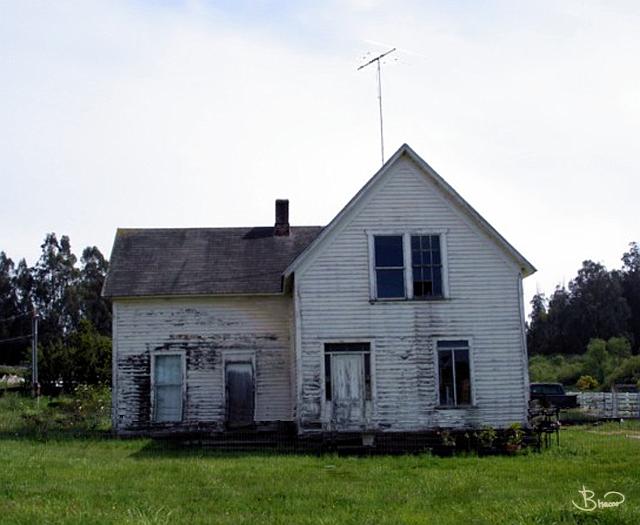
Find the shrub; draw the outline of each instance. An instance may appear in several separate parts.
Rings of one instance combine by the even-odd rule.
[[[634,356],[625,360],[607,377],[606,384],[607,387],[611,387],[615,384],[623,383],[630,384],[635,384],[640,382],[640,356]]]
[[[557,367],[553,365],[552,361],[553,357],[546,357],[542,355],[535,355],[530,358],[529,363],[529,371],[531,382],[557,382]]]
[[[598,388],[599,384],[596,379],[589,375],[582,375],[579,379],[576,384],[577,388],[582,391],[594,390]]]
[[[494,443],[497,437],[497,433],[495,429],[490,426],[486,426],[481,430],[473,433],[478,442],[480,446],[486,448],[490,448]]]
[[[43,347],[40,352],[41,368],[41,381],[45,383],[61,384],[66,392],[70,392],[77,384],[98,384],[108,382],[111,377],[111,339],[98,333],[95,327],[88,320],[82,320],[79,324],[78,329],[70,333],[64,340],[60,339],[53,340]]]
[[[607,349],[608,353],[619,360],[627,359],[627,358],[631,357],[631,343],[624,337],[611,337],[607,342]]]
[[[439,432],[439,433],[442,445],[446,447],[453,447],[456,445],[456,441],[454,436],[453,436],[449,430],[443,430]]]
[[[591,339],[587,347],[587,351],[584,358],[584,369],[585,373],[590,375],[597,379],[599,383],[604,383],[606,376],[610,373],[613,368],[613,361],[611,356],[607,350],[607,342],[601,339]]]
[[[573,385],[584,372],[583,360],[581,356],[574,356],[570,359],[566,360],[565,364],[557,371],[557,381],[565,385]]]
[[[506,431],[506,444],[513,446],[519,446],[522,444],[524,437],[524,432],[520,423],[516,422],[510,425]]]

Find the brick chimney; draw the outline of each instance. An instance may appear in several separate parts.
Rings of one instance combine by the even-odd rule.
[[[277,199],[275,202],[275,219],[274,236],[288,236],[290,232],[289,219],[289,201],[286,199]]]

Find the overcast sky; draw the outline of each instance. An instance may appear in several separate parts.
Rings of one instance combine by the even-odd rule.
[[[248,226],[272,224],[274,198],[290,198],[293,225],[326,224],[380,166],[375,69],[355,70],[364,61],[394,45],[399,49],[383,67],[383,92],[387,157],[406,141],[539,270],[524,282],[527,301],[537,289],[550,293],[558,283],[567,283],[587,257],[615,268],[630,241],[640,241],[640,151],[640,4],[635,1],[479,1],[223,2],[16,2],[0,1],[0,248],[16,261],[24,256],[33,265],[46,232],[69,235],[77,256],[86,245],[96,245],[108,256],[116,227]]]

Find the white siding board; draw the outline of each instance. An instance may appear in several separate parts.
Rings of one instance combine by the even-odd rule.
[[[298,418],[302,431],[316,430],[326,424],[322,419],[322,342],[338,338],[373,340],[376,350],[375,368],[376,396],[371,423],[373,429],[398,431],[423,430],[437,426],[461,427],[488,424],[503,426],[515,421],[524,422],[526,416],[522,329],[519,300],[519,268],[498,245],[454,207],[412,162],[402,158],[385,180],[313,258],[307,261],[295,278],[297,306],[301,313],[295,327],[300,332],[298,353],[302,373],[298,404]],[[449,297],[438,301],[413,301],[371,302],[370,291],[368,233],[391,231],[446,232]],[[437,387],[435,383],[435,354],[432,341],[434,337],[456,337],[472,335],[473,383],[476,408],[448,410],[437,409]]]
[[[224,357],[241,355],[255,359],[256,408],[255,421],[289,421],[293,419],[292,386],[292,344],[290,339],[291,319],[291,299],[287,297],[213,297],[207,298],[118,300],[114,303],[114,316],[115,382],[117,386],[114,403],[114,420],[120,433],[151,430],[149,353],[180,349],[186,351],[186,397],[183,422],[174,426],[178,429],[195,428],[208,424],[215,428],[222,428],[225,416],[224,395]]]

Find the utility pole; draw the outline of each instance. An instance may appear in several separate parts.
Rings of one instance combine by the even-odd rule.
[[[382,165],[385,162],[384,157],[384,149],[383,126],[382,98],[381,77],[381,67],[380,60],[384,57],[390,54],[396,50],[396,48],[392,48],[392,49],[385,52],[366,63],[357,68],[358,71],[376,62],[377,66],[378,94],[379,108],[380,132],[381,153]]]
[[[39,397],[40,393],[40,386],[38,378],[38,356],[37,358],[38,350],[38,316],[37,311],[34,307],[33,311],[32,322],[32,388],[34,397]]]

